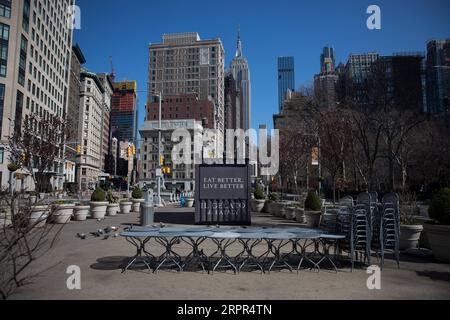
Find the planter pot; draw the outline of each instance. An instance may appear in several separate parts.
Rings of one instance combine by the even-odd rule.
[[[119,205],[120,209],[120,213],[123,214],[129,214],[131,211],[133,203],[131,202],[120,202]]]
[[[418,247],[420,237],[423,230],[423,226],[421,225],[401,225],[400,228],[400,239],[399,249],[402,250],[414,249]]]
[[[285,213],[286,207],[284,203],[276,202],[272,204],[273,206],[273,212],[276,217],[280,217],[281,218],[285,217],[286,211]]]
[[[55,210],[53,214],[51,219],[53,223],[58,224],[65,224],[69,222],[73,213],[74,205],[72,204],[61,204],[55,206]]]
[[[46,223],[48,218],[49,208],[48,206],[34,206],[31,210],[30,216],[28,220],[29,224],[30,225],[34,225],[35,228],[40,228],[44,227]]]
[[[305,223],[305,221],[304,210],[300,208],[294,208],[295,216],[295,220],[299,223]]]
[[[31,205],[35,204],[37,200],[37,196],[31,195],[30,194],[29,200]]]
[[[75,221],[84,221],[86,220],[89,213],[90,206],[75,206],[74,209],[74,217]]]
[[[189,208],[192,208],[194,205],[194,198],[186,198],[185,202],[185,206]]]
[[[266,202],[264,199],[252,199],[251,202],[251,208],[253,212],[258,212],[258,213],[262,211],[265,205],[265,201]]]
[[[289,220],[295,220],[296,218],[296,214],[295,212],[296,208],[294,207],[286,207],[285,210],[285,218]]]
[[[321,211],[309,211],[305,210],[304,213],[304,222],[308,227],[313,228],[317,228],[319,225],[321,215]]]
[[[269,203],[270,203],[269,201],[265,201],[264,208],[263,206],[262,212],[266,213],[270,213],[269,210]]]
[[[450,262],[450,226],[442,225],[425,224],[424,226],[434,257],[438,260],[444,262]]]
[[[107,211],[106,215],[109,216],[115,216],[119,212],[120,208],[118,203],[109,203],[107,207]]]
[[[132,212],[139,213],[140,213],[140,204],[144,202],[146,200],[144,199],[132,199]]]
[[[39,193],[39,199],[41,200],[45,199],[45,195],[47,194],[44,193]]]
[[[90,215],[92,219],[102,219],[105,217],[108,204],[110,203],[106,202],[90,202]]]

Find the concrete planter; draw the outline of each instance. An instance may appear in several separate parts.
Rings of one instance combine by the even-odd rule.
[[[28,220],[29,225],[34,225],[35,228],[40,228],[45,227],[48,218],[49,212],[49,207],[47,206],[33,206],[31,210],[30,216]]]
[[[90,215],[92,219],[102,219],[105,217],[108,204],[110,203],[106,202],[92,202],[91,200],[90,205]]]
[[[109,203],[107,207],[107,211],[106,215],[109,216],[115,216],[119,212],[120,208],[118,203]]]
[[[265,205],[265,202],[267,202],[263,199],[251,199],[251,208],[253,212],[258,212],[258,213],[262,211]]]
[[[321,211],[309,211],[305,210],[304,213],[304,222],[308,227],[313,228],[317,228],[319,225],[321,215]]]
[[[124,201],[119,203],[120,211],[121,214],[129,214],[131,211],[133,203],[132,202]]]
[[[400,228],[400,239],[399,249],[402,250],[414,249],[418,247],[420,237],[423,230],[423,226],[421,225],[401,225]]]
[[[294,208],[295,216],[295,220],[299,223],[305,223],[305,221],[304,210],[301,208]]]
[[[285,211],[285,215],[286,219],[291,220],[295,220],[296,218],[295,209],[297,208],[293,207],[286,207]]]
[[[34,205],[37,201],[37,196],[35,195],[30,195],[29,200],[31,205]]]
[[[90,206],[75,206],[74,209],[74,220],[77,221],[84,221],[86,220],[89,213]]]
[[[55,210],[53,214],[51,219],[53,223],[58,224],[64,224],[68,223],[71,219],[73,212],[74,208],[74,204],[57,204],[59,205],[55,205]]]
[[[132,199],[132,212],[139,213],[140,213],[140,204],[144,202],[146,200],[144,199]]]
[[[186,207],[191,208],[194,206],[194,200],[196,199],[192,198],[186,198],[186,203],[185,201]]]
[[[450,226],[443,225],[425,224],[424,227],[427,234],[431,249],[435,258],[440,261],[450,263]]]
[[[284,203],[278,202],[274,202],[273,205],[274,215],[277,217],[284,218],[286,214],[286,204]]]

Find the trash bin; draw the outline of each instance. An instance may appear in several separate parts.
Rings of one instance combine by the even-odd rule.
[[[153,190],[150,189],[146,191],[145,200],[140,206],[140,225],[143,226],[148,226],[154,224],[154,213],[153,194]]]

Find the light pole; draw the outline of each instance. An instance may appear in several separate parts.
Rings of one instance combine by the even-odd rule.
[[[158,131],[158,163],[156,171],[157,185],[157,197],[156,206],[158,207],[162,207],[161,196],[161,152],[162,150],[161,145],[162,123],[161,125],[162,119],[162,91],[160,91],[158,96],[159,98],[159,104]]]

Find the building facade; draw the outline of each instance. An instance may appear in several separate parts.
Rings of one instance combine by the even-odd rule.
[[[10,158],[6,148],[9,139],[15,132],[21,133],[23,121],[27,115],[34,114],[47,119],[52,116],[64,117],[67,111],[70,66],[72,42],[72,31],[66,23],[68,8],[72,4],[71,0],[52,1],[38,0],[23,0],[7,1],[0,1],[0,173],[0,183],[1,187],[7,187],[9,174],[7,168]],[[48,169],[47,174],[51,176],[50,181],[52,189],[62,189],[64,182],[64,151],[62,147],[53,167]],[[29,190],[34,188],[29,178],[15,183]]]
[[[294,57],[290,56],[291,57],[278,57],[278,91],[279,111],[281,112],[282,107],[286,97],[286,93],[289,91],[294,92],[295,90],[295,82],[294,61]]]
[[[103,142],[102,138],[103,130],[103,109],[105,89],[96,74],[85,71],[81,72],[80,110],[78,138],[81,144],[81,154],[77,156],[77,179],[81,190],[94,189],[97,184],[102,165],[102,150]]]
[[[240,36],[238,32],[237,47],[235,57],[231,60],[230,71],[234,79],[236,87],[236,91],[240,93],[239,97],[241,101],[240,100],[241,111],[238,118],[236,118],[237,122],[237,128],[247,130],[251,128],[251,89],[250,72],[248,62],[242,54],[242,46]]]
[[[200,159],[202,148],[195,144],[194,135],[198,134],[202,135],[203,127],[201,122],[194,119],[186,119],[184,120],[165,120],[161,122],[162,138],[165,142],[163,151],[160,153],[164,156],[165,166],[170,168],[170,173],[164,175],[162,183],[164,189],[171,191],[180,190],[190,191],[194,190],[195,182],[195,163],[189,164],[173,165],[171,155],[173,145],[171,138],[173,131],[177,129],[187,129],[191,135],[191,141],[192,159]],[[159,164],[158,155],[158,131],[159,121],[146,121],[140,131],[142,141],[140,158],[142,171],[140,178],[140,183],[155,187],[156,183],[156,170]]]
[[[427,100],[425,112],[434,114],[443,112],[447,110],[446,102],[450,96],[450,39],[444,40],[432,40],[427,43],[426,72],[426,92]]]
[[[123,81],[121,82],[114,82],[113,86],[114,88],[111,104],[111,125],[112,135],[120,141],[128,141],[134,143],[137,137],[138,102],[137,95],[137,81]]]
[[[223,149],[224,126],[224,51],[221,39],[201,40],[198,33],[181,33],[177,34],[163,34],[163,42],[149,45],[148,94],[147,106],[155,102],[155,95],[162,94],[163,102],[168,97],[187,94],[196,93],[199,101],[214,101],[214,108],[213,127],[217,132],[215,145],[218,150]]]
[[[111,139],[112,139],[110,118],[111,112],[111,105],[113,90],[113,84],[109,74],[102,73],[97,75],[104,89],[102,103],[102,134],[101,141],[102,139],[101,150],[101,170],[105,173],[109,170],[108,166],[111,153],[110,152]]]

